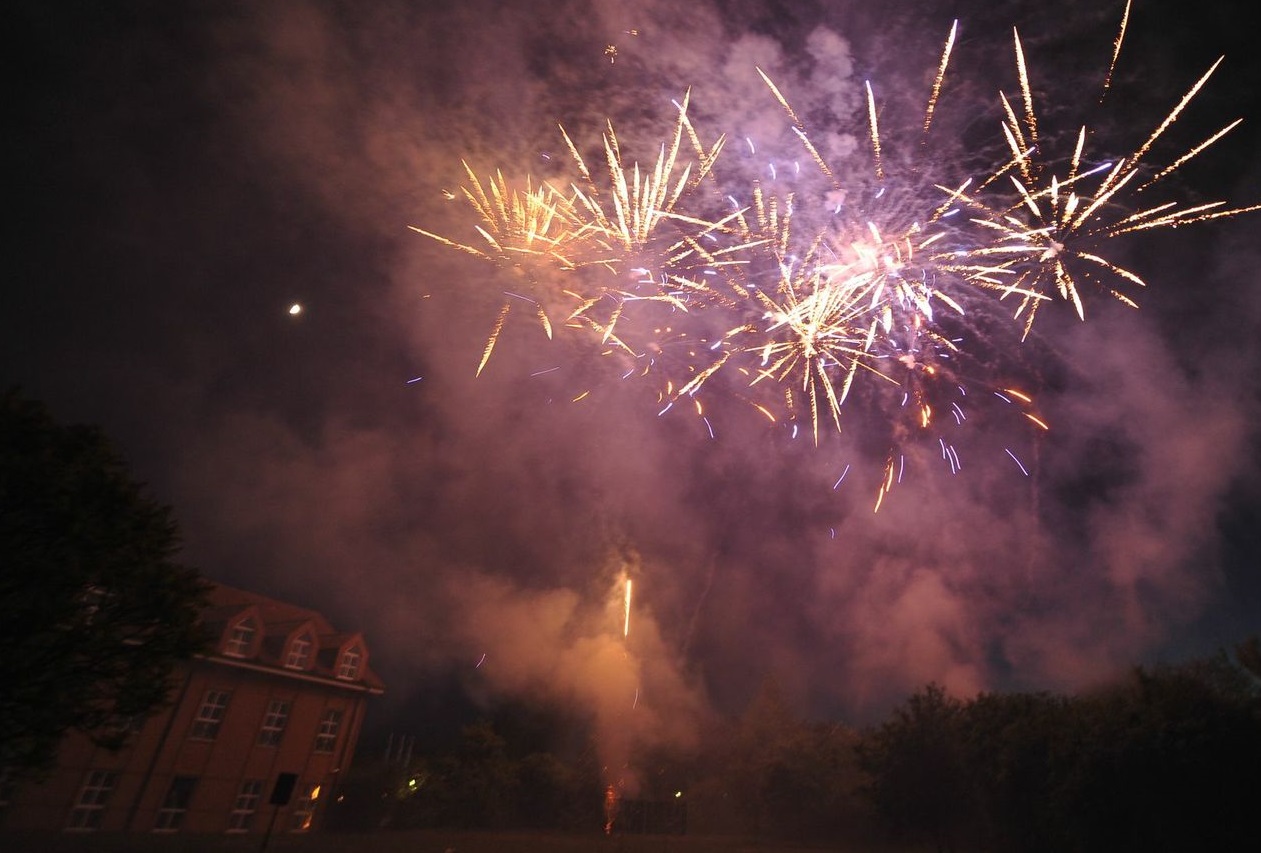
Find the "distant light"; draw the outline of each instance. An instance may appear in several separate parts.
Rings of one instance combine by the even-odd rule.
[[[674,796],[676,797],[674,798],[681,798],[682,796],[682,792],[677,790]]]
[[[303,306],[298,303],[293,303],[288,310],[288,314],[295,316],[300,314],[303,310]]]

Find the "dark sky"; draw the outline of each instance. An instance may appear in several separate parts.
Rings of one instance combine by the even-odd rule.
[[[952,475],[932,435],[901,443],[906,475],[872,513],[891,428],[887,394],[856,394],[845,434],[814,444],[756,415],[739,383],[715,383],[705,399],[714,437],[696,416],[660,410],[652,382],[630,382],[587,336],[568,331],[549,341],[527,313],[512,314],[486,370],[473,376],[501,302],[521,277],[407,230],[409,225],[476,242],[473,211],[442,194],[465,183],[462,158],[484,179],[499,167],[509,181],[576,179],[556,123],[591,151],[612,118],[628,160],[653,161],[676,116],[670,102],[691,88],[691,118],[706,141],[728,133],[722,180],[822,198],[828,191],[755,68],[775,79],[843,183],[871,178],[862,81],[872,80],[892,163],[914,134],[951,20],[961,23],[926,162],[944,174],[970,171],[1002,149],[999,89],[1019,103],[1010,28],[1020,29],[1048,148],[1089,123],[1098,158],[1132,152],[1220,53],[1228,58],[1149,157],[1162,166],[1237,116],[1245,124],[1161,184],[1170,199],[1248,204],[1261,200],[1259,66],[1234,3],[1136,3],[1111,92],[1097,103],[1123,4],[894,2],[887,4],[732,2],[182,3],[28,4],[5,11],[27,63],[9,89],[9,282],[0,321],[0,379],[48,402],[61,419],[101,423],[184,527],[187,560],[211,577],[324,610],[337,625],[364,629],[391,692],[377,713],[400,721],[450,672],[479,696],[545,696],[585,708],[626,741],[692,736],[705,709],[737,710],[768,676],[805,711],[864,721],[931,679],[963,693],[1000,687],[1076,689],[1132,663],[1210,651],[1261,630],[1258,368],[1261,364],[1258,214],[1114,241],[1109,256],[1144,277],[1137,312],[1092,291],[1084,324],[1065,302],[1048,305],[1028,341],[970,315],[963,329],[978,387],[1021,381],[1052,430],[1020,428],[1000,405],[983,406],[954,440],[964,465]],[[622,638],[623,573],[634,579],[631,635]],[[903,205],[937,197],[921,184]]]

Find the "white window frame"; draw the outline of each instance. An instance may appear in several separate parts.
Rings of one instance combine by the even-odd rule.
[[[332,753],[335,749],[343,714],[342,709],[328,708],[321,715],[319,727],[312,750],[317,753]]]
[[[293,669],[306,669],[309,664],[314,646],[313,640],[308,632],[303,632],[290,642],[284,666]]]
[[[258,744],[262,746],[278,746],[282,738],[292,709],[292,704],[289,700],[273,699],[269,703],[262,722],[257,740]]]
[[[115,771],[101,770],[89,770],[85,777],[73,807],[67,819],[66,829],[72,831],[94,831],[99,829],[105,808],[118,780],[118,775]]]
[[[191,726],[189,737],[196,740],[212,741],[216,739],[223,722],[231,697],[230,691],[212,688],[207,690]]]
[[[180,830],[195,794],[198,781],[197,777],[178,775],[172,778],[162,804],[155,816],[154,833],[174,833]]]
[[[247,657],[251,649],[258,629],[254,616],[248,616],[234,624],[224,646],[224,654],[233,657]]]
[[[343,680],[354,680],[358,678],[363,659],[361,647],[357,644],[346,649],[339,659],[336,677]]]
[[[254,816],[259,808],[264,787],[264,781],[260,779],[248,779],[243,781],[234,801],[233,808],[229,815],[228,833],[244,833],[250,830]]]

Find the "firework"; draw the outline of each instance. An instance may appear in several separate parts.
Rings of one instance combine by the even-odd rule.
[[[1002,297],[1020,294],[1016,316],[1024,315],[1024,335],[1028,336],[1039,306],[1056,295],[1072,304],[1079,318],[1086,319],[1081,285],[1092,282],[1124,304],[1137,308],[1137,302],[1099,277],[1102,272],[1133,286],[1147,286],[1137,274],[1108,259],[1101,248],[1114,238],[1138,231],[1176,226],[1258,210],[1257,205],[1229,209],[1223,201],[1181,207],[1177,201],[1145,203],[1147,196],[1138,197],[1230,132],[1240,121],[1231,122],[1144,181],[1141,175],[1152,167],[1143,160],[1156,141],[1167,131],[1221,63],[1220,58],[1205,72],[1134,152],[1116,161],[1082,171],[1088,129],[1083,125],[1064,173],[1039,158],[1037,119],[1019,34],[1013,34],[1023,101],[1023,116],[1019,116],[1005,96],[1002,100],[1006,118],[1002,128],[1016,174],[1007,175],[1016,192],[1016,199],[1003,209],[977,195],[959,194],[978,214],[973,222],[993,233],[992,242],[970,250],[971,255],[995,258],[1016,273],[1009,284],[995,284]],[[1124,32],[1124,19],[1112,59],[1115,64]],[[1105,85],[1111,82],[1111,66]]]
[[[771,421],[807,422],[816,446],[823,426],[843,431],[846,405],[861,385],[896,425],[876,501],[877,509],[901,477],[905,459],[896,446],[914,431],[928,432],[944,411],[956,425],[967,419],[959,399],[968,384],[957,365],[968,360],[968,313],[1012,300],[1013,341],[1026,340],[1043,306],[1066,302],[1082,321],[1095,290],[1136,307],[1126,288],[1146,286],[1140,276],[1109,258],[1112,241],[1132,233],[1238,215],[1261,207],[1153,199],[1164,180],[1238,126],[1230,122],[1163,166],[1146,162],[1154,147],[1216,71],[1220,60],[1201,75],[1131,154],[1101,165],[1085,150],[1092,133],[1083,125],[1069,156],[1056,160],[1045,145],[1021,36],[1012,31],[1019,98],[999,96],[1001,160],[979,176],[950,175],[952,165],[924,158],[905,175],[897,174],[883,148],[875,87],[865,84],[869,184],[844,187],[785,92],[759,67],[758,74],[833,195],[851,200],[829,210],[823,199],[773,193],[761,186],[731,187],[719,173],[726,135],[706,147],[688,117],[689,96],[676,103],[674,121],[648,168],[628,159],[610,121],[601,139],[601,168],[594,170],[568,131],[560,130],[576,175],[565,187],[526,180],[524,189],[513,189],[499,172],[484,185],[468,165],[462,194],[479,218],[477,244],[414,229],[445,245],[519,272],[528,283],[524,295],[549,337],[557,327],[591,336],[595,351],[630,361],[622,376],[658,376],[663,412],[686,400],[703,416],[699,395],[715,383],[738,392]],[[945,40],[918,130],[922,150],[932,130],[959,27],[956,21]],[[1028,395],[979,380],[1038,429],[1046,428]],[[1127,2],[1102,86],[1108,93],[1130,16]],[[488,361],[515,299],[506,298],[477,369]],[[954,473],[962,466],[956,449],[938,434],[942,459]],[[1029,473],[1014,452],[1006,451],[1023,473]]]
[[[632,580],[627,576],[624,580],[624,598],[623,637],[629,636],[631,606],[632,600]]]

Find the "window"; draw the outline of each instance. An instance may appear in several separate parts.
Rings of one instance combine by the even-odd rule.
[[[348,680],[355,680],[358,676],[362,658],[362,654],[358,646],[353,646],[345,651],[342,655],[339,664],[337,674],[337,678]]]
[[[195,777],[177,776],[173,778],[161,808],[158,810],[154,830],[158,831],[175,832],[180,828],[192,797],[197,781]]]
[[[110,771],[95,770],[88,773],[67,822],[67,829],[82,830],[94,830],[99,829],[105,806],[116,784],[117,774]]]
[[[190,737],[201,740],[215,740],[225,715],[230,696],[230,692],[212,689],[207,691],[195,718],[190,733]]]
[[[321,717],[319,730],[315,739],[314,752],[331,753],[335,745],[343,711],[335,709],[326,709]]]
[[[272,700],[269,704],[267,711],[264,717],[258,738],[258,744],[266,746],[275,746],[279,744],[285,728],[290,710],[290,702],[285,700]]]
[[[254,636],[257,630],[255,621],[251,616],[237,623],[231,630],[224,649],[226,655],[237,657],[244,657],[248,655],[252,648]]]
[[[311,828],[316,807],[321,791],[321,786],[316,783],[311,783],[304,786],[294,804],[291,814],[290,830],[294,832],[304,832]]]
[[[228,832],[247,832],[250,828],[261,799],[263,788],[263,780],[245,780],[238,793],[229,817]]]
[[[297,669],[306,669],[309,663],[311,652],[313,645],[309,634],[303,634],[294,638],[290,644],[285,663],[285,667]]]

